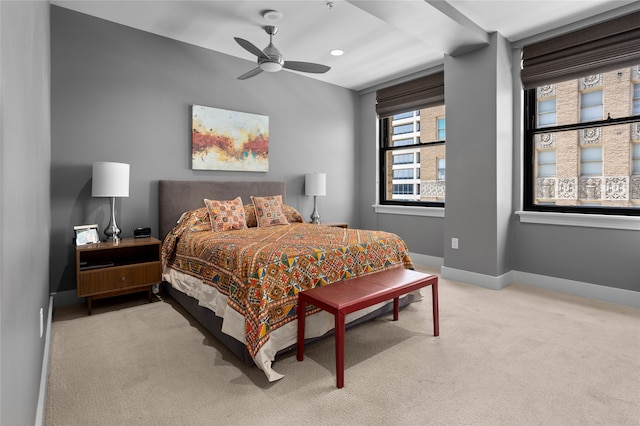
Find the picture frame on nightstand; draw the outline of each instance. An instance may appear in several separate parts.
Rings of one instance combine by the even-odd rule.
[[[88,244],[100,242],[98,231],[98,226],[96,223],[91,225],[84,225],[74,226],[74,232],[75,236],[74,241],[76,246],[80,246]]]

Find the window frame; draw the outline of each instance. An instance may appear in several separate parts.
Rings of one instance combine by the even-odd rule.
[[[535,180],[536,150],[535,135],[540,134],[584,129],[634,123],[640,121],[640,117],[631,115],[619,118],[608,118],[600,120],[544,127],[537,127],[537,88],[524,89],[524,106],[523,111],[524,125],[523,170],[524,174],[523,183],[523,211],[528,212],[573,213],[597,215],[640,216],[640,208],[597,206],[564,206],[541,204],[535,204]]]
[[[446,140],[441,140],[425,142],[421,141],[415,144],[398,146],[390,146],[392,141],[389,138],[389,129],[392,125],[393,115],[392,116],[382,117],[378,117],[378,141],[379,163],[378,170],[379,174],[378,197],[378,204],[386,206],[412,206],[421,208],[426,207],[440,208],[444,209],[446,202],[398,200],[387,199],[386,194],[387,186],[386,186],[388,166],[393,167],[393,164],[387,164],[386,157],[389,152],[416,148],[418,149],[425,146],[445,145]],[[424,108],[422,108],[410,111],[418,111]],[[409,111],[403,112],[408,113]]]

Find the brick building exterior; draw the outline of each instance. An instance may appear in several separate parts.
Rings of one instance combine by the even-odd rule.
[[[635,144],[640,144],[640,123],[632,123],[541,134],[536,135],[535,188],[536,204],[547,204],[573,206],[640,207],[640,170],[634,169],[634,153],[639,151]],[[634,95],[638,90],[636,85],[640,84],[640,65],[537,88],[538,116],[538,127],[570,124],[630,116],[634,114]],[[555,101],[555,121],[542,117],[543,113],[554,114],[541,106],[546,101]],[[553,169],[552,160],[555,155],[555,173],[549,173]],[[600,99],[587,105],[590,99]]]

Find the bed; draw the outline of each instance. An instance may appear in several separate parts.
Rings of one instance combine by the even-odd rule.
[[[199,322],[235,354],[247,363],[255,363],[271,382],[284,377],[271,368],[276,356],[294,348],[297,335],[297,293],[306,289],[392,268],[413,268],[406,244],[397,235],[385,232],[341,228],[305,223],[297,210],[285,203],[285,182],[253,181],[189,181],[161,180],[158,185],[159,221],[160,236],[163,240],[163,288]],[[311,306],[307,311],[306,339],[315,339],[331,332],[334,324],[332,316]],[[346,322],[354,324],[390,311],[392,303],[386,303],[349,315]],[[226,215],[223,223],[212,205],[244,213],[238,223],[250,224],[248,228],[230,229]],[[412,302],[419,295],[411,294],[404,298],[403,305]],[[208,209],[204,199],[212,200]],[[272,217],[270,210],[274,205],[276,210]]]

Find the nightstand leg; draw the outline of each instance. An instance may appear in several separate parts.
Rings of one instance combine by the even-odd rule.
[[[92,313],[92,296],[87,296],[86,299],[88,314],[89,315],[93,314]]]
[[[148,298],[150,304],[152,302],[153,292],[152,290],[153,286],[149,286],[148,293]]]

